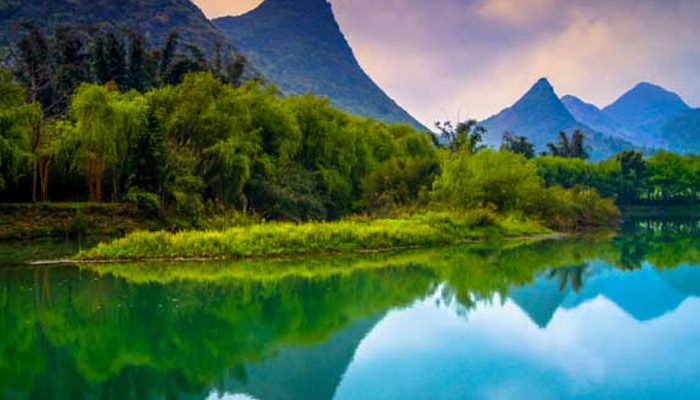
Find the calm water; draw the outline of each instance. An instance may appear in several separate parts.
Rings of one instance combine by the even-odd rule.
[[[0,399],[260,399],[700,399],[700,229],[697,222],[635,222],[616,238],[578,239],[531,244],[486,245],[357,257],[294,261],[188,264],[69,266],[45,268],[3,267],[0,271]]]

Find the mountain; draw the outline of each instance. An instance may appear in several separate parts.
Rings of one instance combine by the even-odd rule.
[[[260,71],[286,94],[304,94],[310,92],[316,95],[328,97],[335,106],[355,114],[389,122],[403,122],[423,130],[428,130],[398,105],[381,90],[361,68],[335,19],[331,5],[325,0],[267,0],[258,7],[245,15],[215,19],[214,23],[248,58]]]
[[[379,314],[372,317],[355,321],[350,326],[318,344],[301,346],[291,346],[280,349],[271,357],[246,364],[244,379],[225,381],[226,391],[232,393],[243,393],[255,399],[298,400],[325,400],[334,398],[338,387],[343,377],[353,360],[355,353],[362,341],[381,320],[384,315]]]
[[[136,30],[145,36],[149,46],[161,46],[170,32],[177,27],[183,42],[195,44],[205,51],[210,56],[214,54],[217,43],[221,43],[226,51],[235,51],[228,40],[204,15],[190,0],[20,0],[0,0],[0,47],[5,46],[17,39],[14,37],[20,22],[31,21],[42,27],[45,31],[49,31],[57,24],[87,25],[104,24],[117,28],[132,29]]]
[[[495,145],[500,144],[502,134],[507,132],[526,137],[535,145],[537,150],[545,150],[547,143],[556,142],[559,132],[564,131],[570,133],[580,128],[587,134],[588,143],[592,148],[592,158],[597,159],[605,158],[632,146],[630,143],[620,139],[607,136],[576,120],[556,94],[553,87],[546,78],[542,78],[519,100],[511,107],[480,123],[489,133],[486,140],[488,144]]]
[[[629,130],[635,132],[636,144],[652,147],[664,147],[664,141],[662,135],[664,127],[668,121],[682,113],[690,110],[689,106],[676,94],[656,85],[644,82],[639,84],[626,93],[612,104],[603,109],[603,113],[624,126]]]
[[[540,276],[532,283],[526,286],[511,289],[508,296],[539,328],[547,328],[558,310],[574,310],[595,299],[604,298],[612,302],[621,310],[639,322],[650,321],[661,317],[675,310],[688,298],[700,296],[700,268],[687,266],[665,271],[659,271],[648,265],[639,270],[631,271],[624,271],[611,268],[604,263],[596,262],[590,263],[582,280],[583,284],[578,292],[571,289],[570,285],[562,286],[558,276],[548,273]]]
[[[700,109],[693,110],[684,112],[668,121],[664,126],[661,136],[664,144],[664,148],[681,153],[700,153]]]
[[[621,124],[593,104],[587,103],[577,97],[568,95],[561,98],[562,103],[577,121],[593,129],[609,136],[616,137],[632,142],[635,142],[635,135]]]

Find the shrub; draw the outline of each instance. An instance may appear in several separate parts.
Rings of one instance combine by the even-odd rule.
[[[126,201],[136,206],[140,213],[150,216],[158,216],[160,212],[160,201],[157,195],[138,188],[132,188],[127,195]]]
[[[577,186],[572,189],[564,189],[559,186],[545,188],[543,179],[538,176],[536,163],[528,162],[525,157],[511,153],[486,150],[476,154],[458,153],[446,158],[443,165],[443,175],[437,179],[434,185],[433,199],[436,203],[460,209],[487,208],[502,214],[510,214],[540,219],[545,226],[560,230],[578,230],[586,227],[605,226],[613,226],[619,221],[619,212],[612,199],[605,199],[594,189],[589,189]]]
[[[485,150],[472,155],[466,152],[461,152],[447,157],[443,164],[443,174],[434,183],[433,199],[439,203],[468,209],[473,208],[492,208],[501,213],[516,212],[529,212],[535,208],[544,191],[542,181],[533,165],[529,164],[524,156],[508,152],[497,152],[489,150]]]

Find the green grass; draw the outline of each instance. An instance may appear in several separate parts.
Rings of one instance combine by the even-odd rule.
[[[365,250],[377,250],[444,245],[470,241],[537,235],[552,232],[537,223],[497,217],[488,211],[476,210],[465,213],[434,212],[393,219],[377,219],[357,218],[334,222],[296,224],[290,223],[264,223],[251,226],[212,231],[190,231],[178,233],[154,232],[137,232],[109,243],[103,243],[90,250],[79,253],[77,258],[83,260],[112,260],[226,258],[270,257],[306,254],[347,253]]]

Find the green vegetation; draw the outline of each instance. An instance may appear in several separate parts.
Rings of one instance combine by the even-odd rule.
[[[435,181],[433,196],[437,202],[458,208],[491,207],[501,214],[526,216],[539,219],[546,225],[554,229],[571,230],[594,226],[614,226],[620,215],[612,200],[601,198],[595,190],[576,186],[571,190],[564,190],[557,186],[545,188],[543,179],[538,175],[536,165],[521,155],[503,151],[484,150],[473,155],[465,152],[452,153],[444,164],[442,175]]]
[[[571,188],[578,186],[594,188],[605,196],[614,198],[617,204],[621,206],[639,205],[660,206],[683,205],[687,207],[697,206],[700,200],[700,157],[693,155],[685,156],[673,153],[659,152],[647,158],[641,153],[631,151],[621,153],[611,159],[597,163],[591,163],[578,159],[567,159],[556,157],[542,157],[534,160],[539,173],[544,179],[547,185]]]
[[[110,30],[100,31],[88,40],[69,29],[58,29],[53,37],[45,37],[37,27],[27,26],[18,46],[16,82],[6,75],[2,82],[14,96],[2,106],[9,128],[2,133],[14,145],[6,146],[12,168],[6,169],[0,200],[20,202],[32,199],[104,202],[129,205],[140,218],[171,231],[186,229],[215,229],[221,232],[141,233],[91,253],[95,258],[190,257],[236,257],[433,245],[481,238],[540,233],[546,228],[574,230],[589,226],[611,226],[617,219],[616,209],[592,190],[545,189],[536,169],[523,156],[486,150],[481,143],[485,132],[474,122],[438,125],[449,137],[448,144],[435,143],[431,135],[400,124],[391,125],[353,116],[333,108],[328,101],[311,96],[281,97],[275,88],[255,81],[239,83],[240,71],[231,74],[199,57],[195,48],[179,52],[176,34],[170,36],[159,55],[145,55],[142,37],[123,37]],[[260,221],[317,222],[309,225],[265,224],[244,229],[236,226]],[[75,217],[75,229],[92,233],[83,213]],[[356,215],[383,219],[366,223],[355,233]]]
[[[433,213],[396,219],[354,219],[337,222],[296,224],[286,223],[269,223],[217,231],[195,231],[172,234],[164,232],[139,232],[107,244],[102,244],[79,255],[80,259],[97,260],[149,259],[166,258],[239,258],[355,251],[444,245],[473,240],[542,234],[551,232],[536,224],[501,219],[488,211],[479,210],[459,215],[444,213]]]

